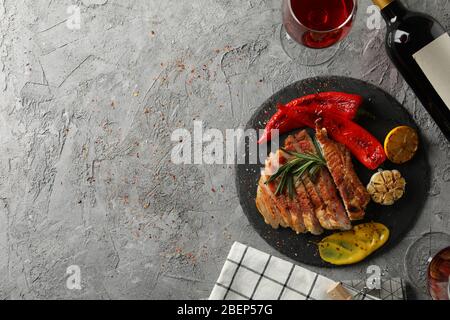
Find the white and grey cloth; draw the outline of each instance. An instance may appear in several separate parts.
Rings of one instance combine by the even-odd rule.
[[[273,256],[237,242],[235,242],[231,249],[218,279],[209,298],[211,300],[325,300],[329,299],[327,292],[336,282],[328,278],[279,258]],[[382,281],[381,289],[368,292],[365,288],[365,280],[343,282],[343,286],[348,290],[355,300],[377,300],[381,299],[400,300],[405,299],[404,286],[402,279]]]

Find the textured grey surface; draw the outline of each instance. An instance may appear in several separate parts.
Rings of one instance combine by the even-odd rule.
[[[383,268],[385,276],[405,276],[403,261],[406,248],[425,231],[449,231],[450,147],[400,76],[387,59],[383,47],[384,30],[369,30],[366,26],[368,0],[362,0],[355,26],[339,55],[325,66],[307,68],[292,64],[279,46],[280,0],[214,0],[173,1],[89,0],[75,1],[81,8],[81,30],[69,30],[66,25],[68,1],[0,1],[0,298],[115,298],[207,298],[233,240],[237,240],[275,254],[250,227],[238,203],[231,166],[178,166],[170,163],[171,133],[177,127],[192,128],[193,119],[204,120],[206,127],[223,129],[243,126],[257,107],[270,95],[287,84],[309,76],[332,74],[361,78],[384,88],[404,104],[422,128],[432,168],[432,184],[429,199],[415,227],[396,248],[372,262]],[[449,0],[410,1],[413,7],[434,15],[449,30]],[[318,271],[336,279],[355,279],[365,273],[367,265],[363,263],[350,268]],[[68,290],[66,286],[66,268],[71,265],[81,266],[82,290]]]

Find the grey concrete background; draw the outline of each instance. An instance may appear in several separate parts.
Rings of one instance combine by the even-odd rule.
[[[191,129],[193,119],[203,120],[206,127],[223,129],[243,126],[257,107],[274,92],[297,80],[312,76],[334,74],[364,79],[385,89],[403,103],[423,129],[432,169],[432,186],[428,201],[415,227],[395,249],[373,261],[383,268],[385,276],[405,276],[403,257],[408,246],[426,230],[449,231],[450,147],[386,56],[383,47],[384,30],[369,30],[366,26],[368,0],[359,1],[358,18],[345,46],[333,61],[320,67],[308,68],[293,64],[281,49],[278,38],[280,19],[280,0],[224,0],[162,1],[150,0],[0,1],[0,299],[94,298],[111,299],[137,298],[146,299],[204,298],[208,296],[232,243],[237,240],[278,255],[252,230],[237,201],[232,166],[177,166],[170,163],[171,132],[180,127]],[[435,16],[449,30],[449,0],[406,1],[412,7]],[[355,279],[364,275],[367,265],[363,263],[346,269],[317,271],[336,279]],[[81,266],[82,290],[67,290],[66,269],[71,265]],[[81,9],[81,29],[72,31],[66,27],[67,9],[73,3]]]

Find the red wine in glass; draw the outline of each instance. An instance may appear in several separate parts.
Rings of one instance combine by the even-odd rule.
[[[434,256],[430,263],[428,267],[428,286],[430,294],[434,300],[450,300],[449,293],[450,265],[450,247],[447,247]]]
[[[344,38],[350,31],[356,11],[356,0],[284,0],[283,5],[283,25],[290,37],[300,44],[310,48],[317,49],[328,48]]]
[[[420,294],[427,294],[434,299],[448,299],[448,283],[450,272],[450,234],[439,232],[429,232],[424,234],[411,244],[406,253],[405,258],[405,266],[410,285],[414,285]]]

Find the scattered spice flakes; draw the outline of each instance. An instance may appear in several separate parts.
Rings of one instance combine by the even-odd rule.
[[[187,253],[185,256],[190,260],[192,261],[190,262],[196,263],[197,259],[195,255],[192,253]]]
[[[176,66],[179,72],[181,72],[185,70],[186,68],[185,64],[180,60],[177,60],[176,62]]]

